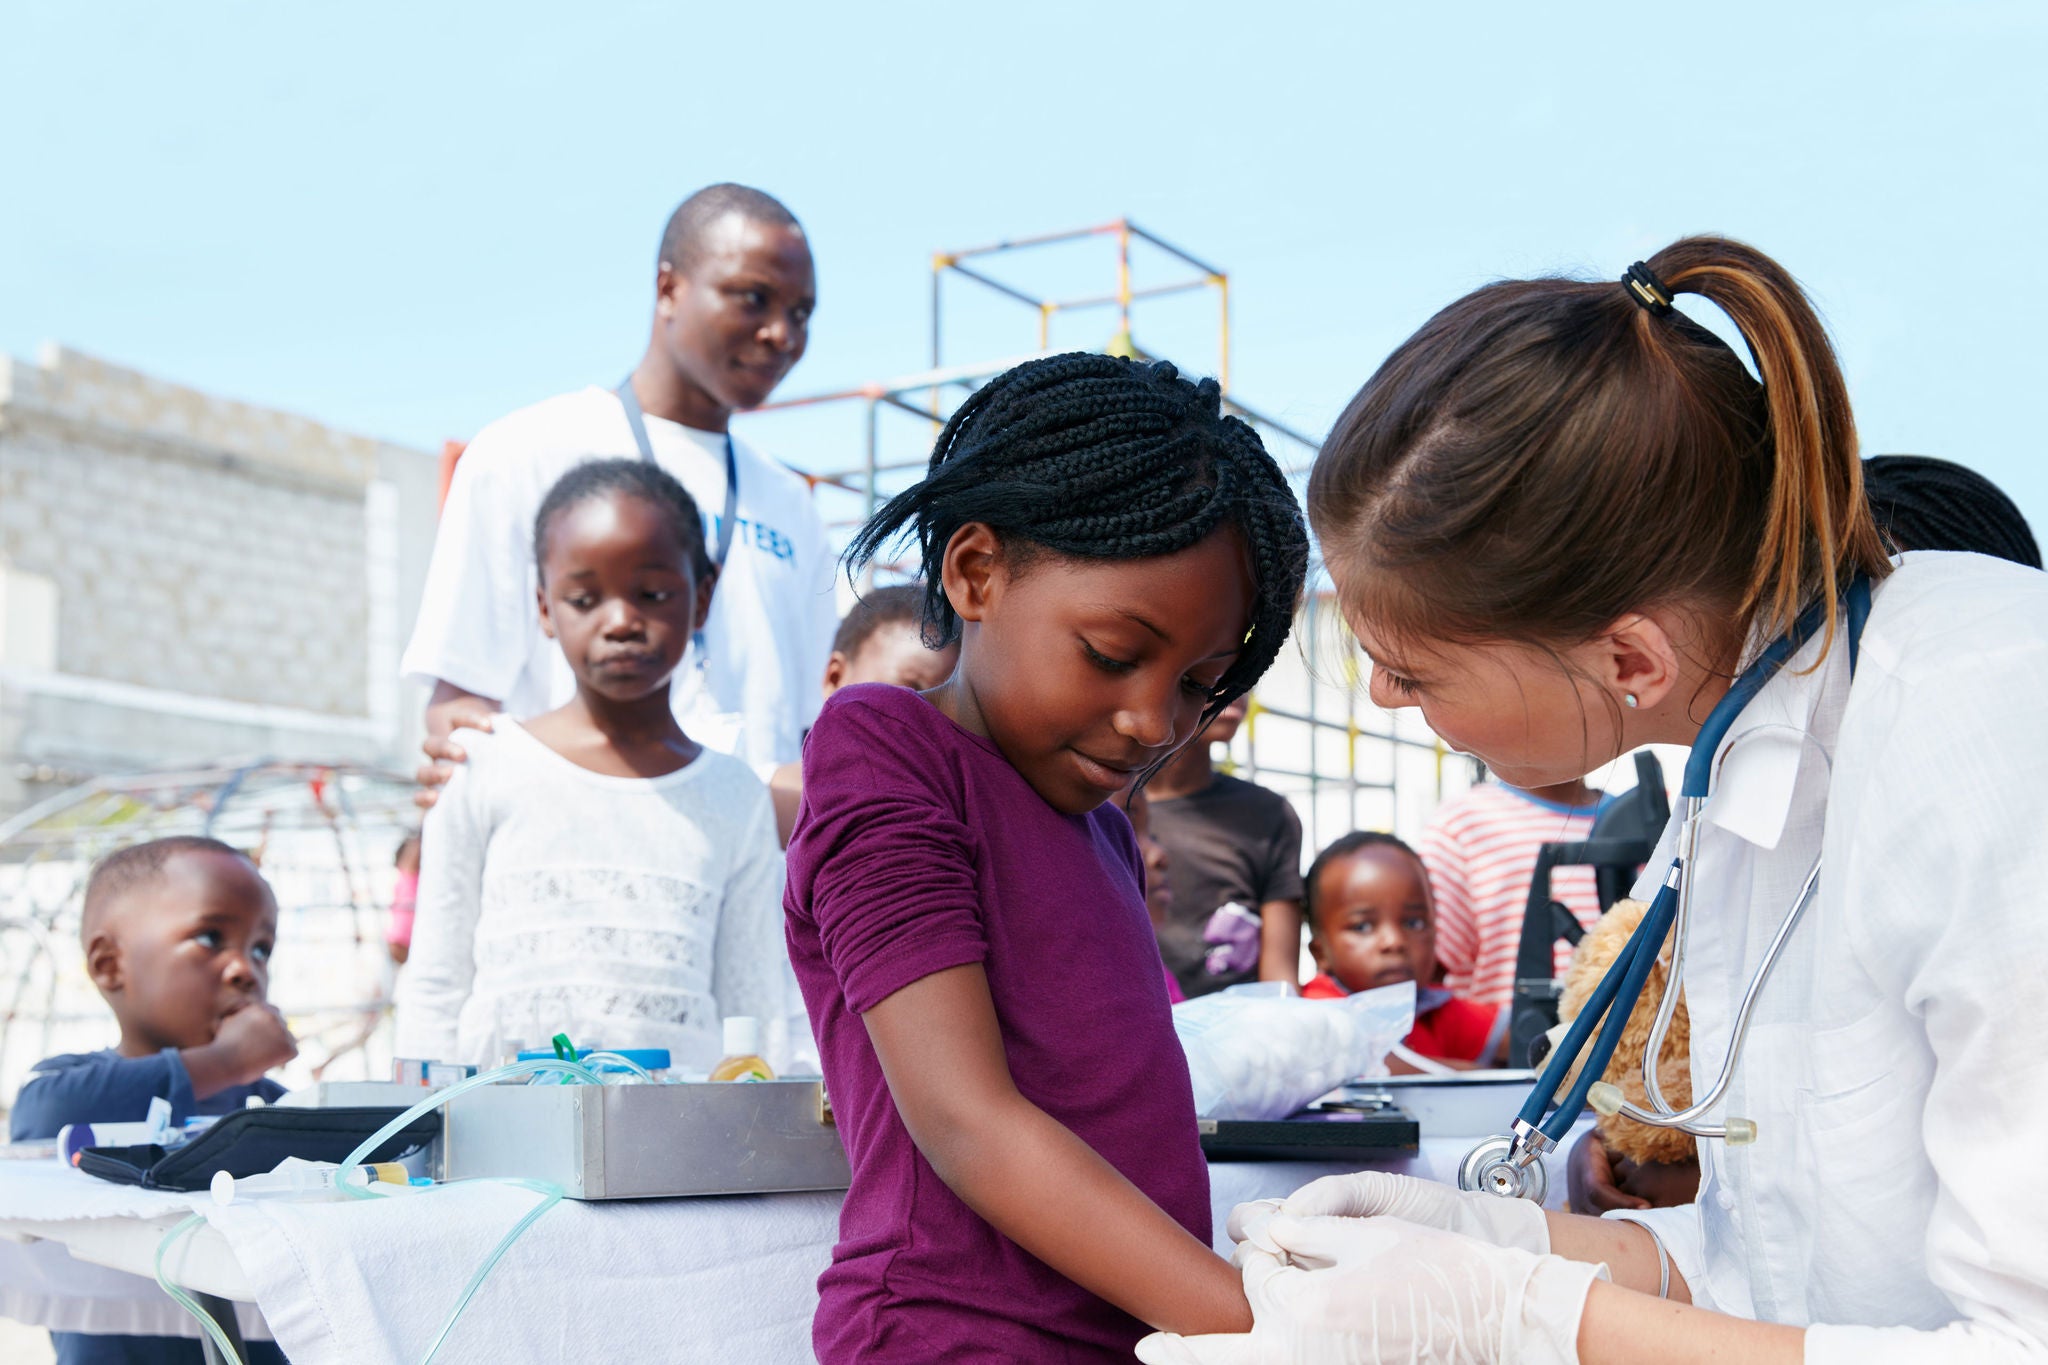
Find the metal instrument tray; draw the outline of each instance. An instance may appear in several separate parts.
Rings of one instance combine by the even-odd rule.
[[[460,1096],[446,1106],[437,1177],[447,1180],[513,1176],[548,1181],[579,1201],[846,1189],[851,1177],[839,1132],[826,1120],[820,1081],[636,1085],[489,1085]]]

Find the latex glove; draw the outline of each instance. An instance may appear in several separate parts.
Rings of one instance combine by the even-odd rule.
[[[1298,1218],[1280,1214],[1261,1230],[1278,1252],[1247,1245],[1239,1253],[1255,1325],[1250,1334],[1186,1337],[1158,1332],[1139,1341],[1136,1356],[1148,1365],[1546,1365],[1576,1365],[1579,1323],[1592,1283],[1606,1268],[1500,1247],[1390,1218]]]
[[[1365,1171],[1354,1174],[1323,1177],[1299,1189],[1280,1205],[1284,1213],[1297,1217],[1391,1217],[1540,1255],[1551,1252],[1547,1221],[1542,1209],[1531,1201],[1465,1191],[1431,1181],[1377,1171]],[[1235,1211],[1231,1227],[1238,1226]]]

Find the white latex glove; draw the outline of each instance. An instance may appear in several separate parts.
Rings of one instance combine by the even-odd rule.
[[[1278,1252],[1247,1244],[1238,1251],[1255,1324],[1251,1334],[1186,1337],[1158,1332],[1139,1341],[1136,1356],[1147,1365],[1544,1365],[1577,1365],[1576,1341],[1587,1294],[1606,1268],[1505,1248],[1390,1218],[1278,1217],[1266,1222],[1259,1236]]]
[[[1547,1220],[1542,1209],[1532,1201],[1464,1191],[1431,1181],[1377,1171],[1365,1171],[1354,1174],[1324,1177],[1304,1186],[1281,1203],[1282,1212],[1299,1218],[1387,1216],[1496,1244],[1544,1256],[1551,1251]],[[1229,1223],[1234,1236],[1241,1222],[1235,1209]]]

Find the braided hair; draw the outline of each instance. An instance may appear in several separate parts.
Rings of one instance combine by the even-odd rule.
[[[1346,833],[1323,849],[1312,862],[1304,878],[1304,919],[1312,936],[1321,937],[1317,916],[1320,878],[1328,868],[1339,861],[1369,848],[1390,848],[1408,856],[1424,871],[1424,885],[1427,886],[1426,867],[1420,854],[1409,844],[1392,833],[1369,830]]]
[[[858,571],[901,534],[914,534],[922,556],[924,642],[941,649],[958,638],[960,625],[941,584],[942,558],[955,532],[971,522],[989,525],[1008,550],[1111,560],[1158,557],[1187,549],[1227,522],[1239,529],[1249,550],[1255,582],[1253,621],[1237,657],[1219,680],[1202,715],[1203,724],[1252,687],[1273,663],[1290,630],[1306,571],[1308,545],[1303,515],[1283,473],[1247,422],[1221,412],[1221,389],[1213,378],[1191,383],[1168,362],[1137,363],[1125,358],[1079,351],[1027,361],[994,378],[960,405],[938,437],[925,479],[884,505],[855,537],[846,554],[849,572]]]
[[[1871,511],[1889,542],[1898,550],[1968,551],[1993,556],[2038,569],[2043,567],[2042,553],[2025,518],[2011,499],[1985,477],[1963,466],[1937,458],[1915,455],[1879,455],[1863,462],[1863,482]]]
[[[574,466],[557,481],[543,499],[533,526],[533,550],[539,572],[544,576],[548,536],[554,521],[564,512],[593,498],[616,495],[635,498],[665,515],[690,562],[692,575],[700,581],[712,570],[699,506],[678,480],[650,460],[616,457],[588,460]]]

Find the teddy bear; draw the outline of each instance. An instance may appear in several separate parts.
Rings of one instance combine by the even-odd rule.
[[[1558,1011],[1563,1022],[1575,1019],[1598,983],[1619,957],[1648,908],[1642,901],[1620,900],[1588,930],[1575,950],[1565,977]],[[1603,1078],[1620,1087],[1633,1105],[1650,1107],[1642,1076],[1642,1062],[1669,970],[1668,957],[1660,957],[1651,970]],[[1611,1154],[1641,1164],[1672,1164],[1692,1161],[1696,1158],[1695,1138],[1680,1130],[1648,1126],[1620,1115],[1602,1116],[1595,1123],[1600,1137]],[[1658,1076],[1666,1101],[1675,1109],[1692,1104],[1688,1012],[1682,991],[1659,1057]]]

